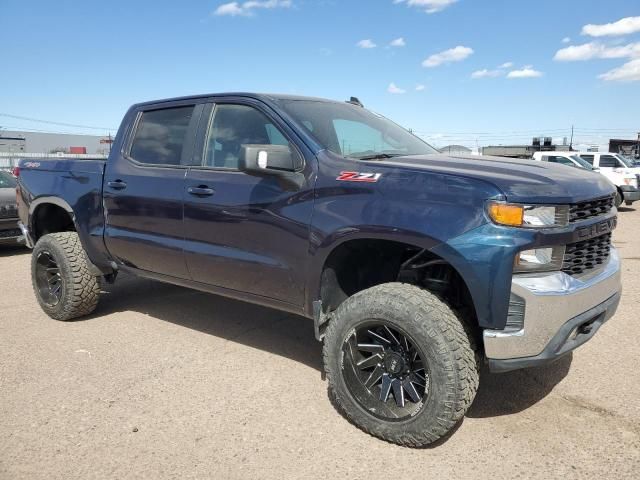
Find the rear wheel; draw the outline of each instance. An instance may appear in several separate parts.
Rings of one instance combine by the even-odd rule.
[[[46,235],[39,239],[33,250],[31,269],[34,292],[41,307],[50,317],[59,320],[68,320],[90,314],[96,307],[99,299],[100,287],[98,278],[90,274],[88,260],[76,232],[60,232]]]
[[[432,443],[447,434],[463,416],[475,397],[479,380],[478,367],[472,340],[467,335],[462,323],[448,306],[431,293],[411,285],[389,283],[363,291],[346,300],[336,311],[327,329],[323,354],[330,392],[337,405],[353,423],[372,435],[397,444],[418,447]]]

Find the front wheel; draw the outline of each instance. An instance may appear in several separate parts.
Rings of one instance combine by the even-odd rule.
[[[478,387],[479,375],[473,340],[466,333],[462,323],[449,307],[434,295],[415,286],[397,283],[389,283],[370,288],[349,298],[336,310],[326,332],[323,354],[330,392],[337,405],[354,424],[372,435],[397,444],[416,447],[428,445],[447,434],[464,415],[474,398]]]
[[[90,314],[96,308],[99,299],[100,289],[99,279],[90,273],[88,260],[76,232],[59,232],[45,235],[39,239],[33,250],[31,266],[32,282],[36,297],[42,309],[52,318],[58,320],[68,320]]]
[[[622,194],[619,190],[616,192],[615,203],[616,208],[620,207],[622,204],[624,199]]]

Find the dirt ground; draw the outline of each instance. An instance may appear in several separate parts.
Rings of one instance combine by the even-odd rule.
[[[131,278],[122,278],[105,293],[94,316],[70,323],[55,322],[42,313],[33,296],[29,275],[29,251],[0,247],[0,479],[107,478],[383,478],[617,478],[640,478],[640,364],[637,311],[640,292],[640,212],[629,208],[620,212],[615,242],[623,258],[624,295],[618,312],[589,343],[550,367],[495,375],[484,371],[475,403],[454,433],[431,448],[417,450],[393,446],[369,436],[352,426],[331,405],[321,376],[320,345],[315,341],[310,320],[178,287]]]

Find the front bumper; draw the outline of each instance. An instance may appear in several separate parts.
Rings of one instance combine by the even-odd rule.
[[[616,249],[612,247],[608,263],[599,271],[581,276],[570,276],[562,272],[554,272],[542,274],[514,275],[512,282],[512,293],[525,301],[525,307],[523,328],[513,331],[484,329],[483,336],[485,352],[491,370],[500,372],[550,363],[588,341],[596,332],[616,311],[621,296],[620,261]]]
[[[629,205],[634,202],[640,199],[640,190],[632,186],[622,186],[621,188],[623,195],[623,199],[627,205]]]
[[[0,245],[14,245],[23,243],[23,238],[22,233],[18,225],[18,219],[2,219],[0,222]]]

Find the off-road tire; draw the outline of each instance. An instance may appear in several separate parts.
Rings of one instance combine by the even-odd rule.
[[[94,311],[99,301],[100,287],[100,279],[90,273],[88,259],[76,232],[60,232],[45,235],[40,238],[33,249],[31,268],[32,282],[36,299],[45,313],[53,319],[64,321],[88,315]],[[62,295],[59,302],[53,306],[47,304],[42,298],[36,285],[36,263],[39,253],[44,251],[48,252],[53,256],[59,267],[64,286]]]
[[[474,340],[467,334],[463,323],[449,306],[432,293],[409,284],[388,283],[362,291],[344,301],[334,313],[326,331],[323,352],[324,366],[329,386],[329,393],[334,403],[352,423],[371,435],[396,444],[412,447],[421,447],[433,443],[446,435],[461,420],[475,398],[479,382],[479,367]],[[398,422],[385,421],[370,414],[354,399],[345,382],[341,371],[343,343],[356,326],[372,319],[380,319],[397,326],[409,334],[417,343],[424,354],[430,370],[431,388],[423,406],[414,417]]]
[[[615,204],[616,208],[620,207],[622,204],[624,200],[624,198],[622,193],[619,189],[616,193],[615,200]]]

